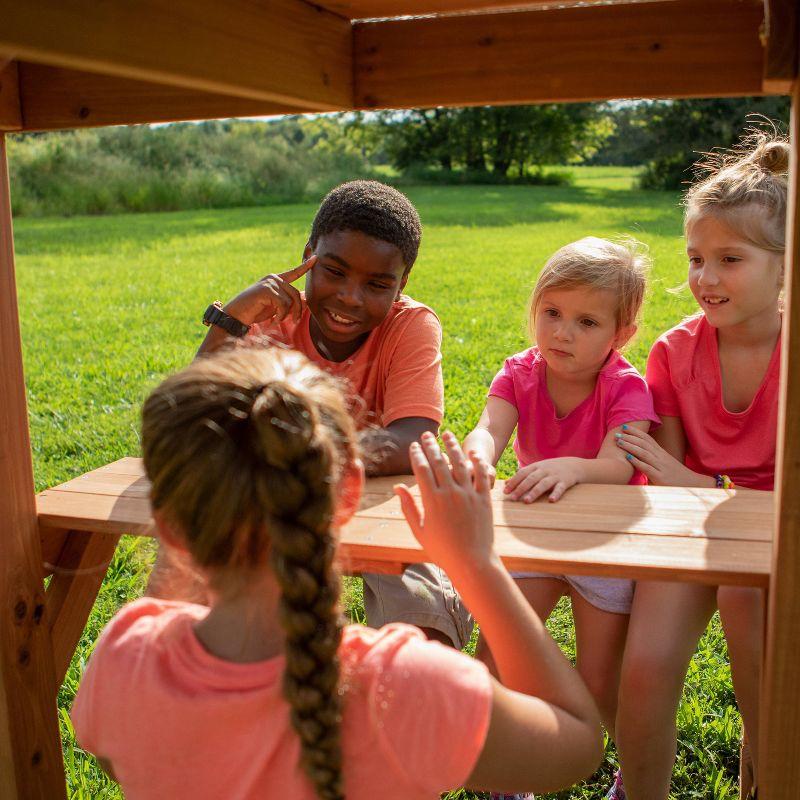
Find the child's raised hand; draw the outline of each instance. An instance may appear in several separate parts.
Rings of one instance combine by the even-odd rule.
[[[690,486],[696,484],[698,476],[663,448],[647,433],[629,425],[623,425],[621,432],[615,434],[616,444],[627,453],[626,458],[633,467],[645,474],[651,484],[669,486]]]
[[[401,484],[394,487],[395,493],[399,496],[403,513],[415,536],[431,560],[441,566],[449,573],[463,571],[463,567],[471,564],[484,563],[493,556],[493,521],[486,462],[474,455],[467,458],[452,432],[445,432],[442,437],[447,455],[446,460],[432,432],[423,434],[420,443],[413,443],[409,449],[411,465],[420,490],[422,510],[407,487]]]
[[[311,269],[317,261],[317,255],[312,255],[300,265],[282,273],[269,274],[243,291],[225,306],[225,311],[246,325],[268,321],[281,321],[290,313],[297,322],[302,315],[302,301],[299,291],[291,284]]]
[[[580,459],[567,457],[539,461],[522,468],[504,484],[504,493],[508,495],[510,500],[531,503],[544,494],[549,492],[549,500],[555,503],[572,486],[580,481]]]

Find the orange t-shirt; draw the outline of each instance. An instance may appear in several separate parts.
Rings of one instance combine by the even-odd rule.
[[[311,784],[298,765],[300,742],[290,723],[289,708],[282,694],[283,656],[247,664],[224,661],[207,652],[194,633],[194,623],[208,613],[207,608],[187,603],[143,598],[122,609],[106,627],[91,656],[70,714],[80,746],[110,761],[127,800],[198,800],[286,798],[293,800],[317,800]],[[343,699],[342,740],[344,787],[347,800],[437,800],[441,792],[461,786],[471,772],[483,747],[491,714],[491,680],[484,665],[462,653],[426,640],[418,629],[395,623],[379,630],[347,625],[340,648]]]
[[[303,296],[303,311],[299,323],[288,317],[281,322],[254,325],[249,335],[264,337],[274,343],[300,351],[321,368],[346,382],[356,400],[353,410],[359,428],[373,425],[384,427],[399,419],[409,417],[425,417],[440,423],[443,417],[444,393],[441,366],[441,325],[435,313],[424,305],[402,294],[400,299],[394,303],[383,322],[370,332],[366,340],[351,357],[342,362],[330,361],[318,352],[311,338],[309,327],[310,313]]]

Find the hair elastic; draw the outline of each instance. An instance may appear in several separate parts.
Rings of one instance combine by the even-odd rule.
[[[735,488],[735,484],[728,475],[724,474],[717,474],[714,476],[716,483],[716,487],[723,489],[731,489]]]

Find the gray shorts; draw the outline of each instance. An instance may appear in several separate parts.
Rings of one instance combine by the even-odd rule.
[[[432,564],[415,564],[409,566],[402,575],[363,574],[364,588],[364,602],[368,625],[377,629],[388,622],[403,622],[417,626],[436,629],[449,637],[457,649],[463,649],[470,640],[474,621],[446,574],[439,567]]]
[[[523,578],[552,578],[560,580],[565,583],[565,594],[568,588],[573,589],[594,607],[607,612],[622,614],[629,614],[632,606],[634,587],[634,581],[625,579],[603,578],[591,576],[573,576],[535,572],[510,572],[511,576],[516,579]]]

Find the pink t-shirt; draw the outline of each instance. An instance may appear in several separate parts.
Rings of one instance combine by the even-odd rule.
[[[366,340],[352,356],[341,362],[330,361],[320,354],[312,340],[309,328],[310,313],[302,292],[303,308],[301,319],[297,323],[289,316],[277,324],[259,324],[252,327],[250,335],[267,337],[272,341],[299,351],[324,370],[344,380],[350,387],[353,414],[359,427],[373,426],[384,427],[399,419],[409,417],[424,417],[440,423],[443,417],[444,395],[441,362],[441,326],[437,316],[430,308],[404,295],[394,303],[382,323],[370,332]]]
[[[127,799],[262,800],[266,797],[317,800],[311,784],[298,766],[299,739],[290,725],[289,708],[282,695],[283,656],[248,664],[226,662],[208,653],[194,635],[193,624],[209,612],[205,607],[144,597],[122,609],[105,628],[88,663],[71,714],[80,746],[110,761]],[[378,630],[348,625],[340,649],[344,695],[342,734],[345,793],[348,800],[405,800],[438,798],[441,792],[460,786],[471,772],[483,747],[491,713],[491,683],[485,666],[463,654],[429,641],[414,627],[394,623]]]
[[[704,313],[690,318],[663,334],[654,344],[649,355],[646,374],[658,415],[681,418],[687,441],[685,464],[692,471],[705,475],[727,474],[736,484],[755,489],[772,490],[774,482],[780,360],[780,337],[776,346],[764,378],[749,408],[736,414],[727,410],[723,403],[716,329],[708,323]]]
[[[521,467],[540,460],[567,456],[591,459],[596,457],[607,433],[621,424],[647,419],[657,425],[660,421],[653,408],[653,403],[645,381],[633,366],[614,350],[598,375],[594,391],[574,409],[562,418],[558,416],[546,383],[546,363],[538,348],[534,346],[507,359],[490,386],[489,395],[498,397],[514,405],[519,415],[514,449]],[[630,483],[645,483],[644,476],[636,471]]]

